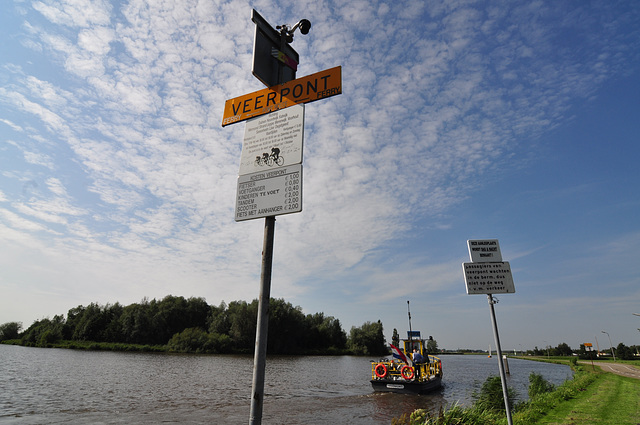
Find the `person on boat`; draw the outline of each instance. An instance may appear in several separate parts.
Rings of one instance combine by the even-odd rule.
[[[421,363],[424,361],[423,357],[418,351],[416,348],[414,348],[412,358],[414,363]]]

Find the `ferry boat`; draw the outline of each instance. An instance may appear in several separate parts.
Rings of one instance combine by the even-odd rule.
[[[374,391],[416,394],[426,393],[437,389],[441,387],[443,372],[440,358],[426,354],[425,340],[421,338],[419,331],[409,331],[407,339],[400,340],[402,347],[398,348],[390,344],[393,355],[391,359],[385,359],[378,361],[371,361],[371,383]],[[420,353],[423,361],[414,362],[412,358],[413,349]]]

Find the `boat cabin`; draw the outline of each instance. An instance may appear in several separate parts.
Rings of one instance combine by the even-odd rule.
[[[426,361],[428,356],[426,355],[427,349],[426,350],[425,340],[421,339],[421,335],[420,331],[407,331],[408,336],[407,339],[401,340],[402,344],[402,349],[405,355],[406,356],[411,358],[414,349],[416,349]],[[432,340],[432,337],[429,337],[429,340]]]

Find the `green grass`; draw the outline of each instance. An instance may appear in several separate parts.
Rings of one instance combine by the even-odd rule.
[[[570,364],[571,360],[576,357],[556,356],[552,356],[548,358],[545,356],[513,356],[516,358],[533,361],[537,361],[553,363],[564,364]],[[635,366],[640,367],[640,360],[622,360],[618,359],[614,362],[612,358],[594,358],[592,363],[596,366],[607,363],[626,364]],[[591,359],[579,359],[578,363],[586,365],[591,365]]]
[[[603,372],[598,368],[594,371],[587,365],[577,365],[569,358],[535,359],[537,360],[568,364],[575,370],[574,378],[565,382],[553,391],[541,393],[531,398],[528,402],[517,405],[512,414],[514,425],[640,425],[640,380]],[[438,413],[431,413],[420,409],[413,412],[410,417],[405,416],[394,422],[395,424],[422,425],[507,425],[506,415],[491,409],[476,405],[466,409],[456,405]]]
[[[58,348],[95,351],[119,351],[142,352],[167,352],[167,346],[163,345],[143,345],[137,344],[115,343],[84,341],[60,340],[56,342],[47,344],[46,347],[40,347],[43,348]],[[6,340],[1,342],[2,344],[13,345],[22,345],[22,341],[18,339],[16,340]]]
[[[551,410],[541,419],[533,423],[543,425],[562,425],[585,424],[612,425],[635,425],[640,424],[640,380],[620,376],[610,373],[596,374],[596,380],[582,392]]]

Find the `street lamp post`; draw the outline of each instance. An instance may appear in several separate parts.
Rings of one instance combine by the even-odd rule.
[[[639,356],[640,356],[640,351],[638,350],[638,346],[636,346],[636,351]],[[631,313],[636,316],[640,316],[640,314],[636,313]],[[638,331],[640,331],[640,328],[638,328]]]
[[[604,331],[600,331],[603,333],[607,334],[607,335],[609,338],[611,350],[613,357],[615,363],[616,360],[614,350],[612,344],[611,339],[608,332]]]

